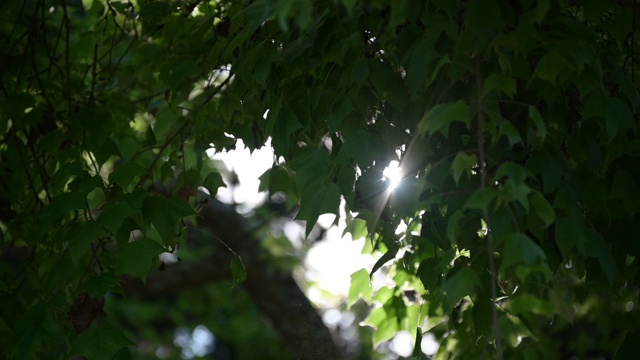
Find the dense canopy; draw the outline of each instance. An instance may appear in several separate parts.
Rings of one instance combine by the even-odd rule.
[[[381,345],[403,330],[411,333],[415,358],[427,358],[420,341],[426,335],[440,343],[435,359],[566,359],[627,358],[640,336],[639,286],[640,244],[635,228],[640,221],[640,141],[637,128],[640,116],[640,5],[633,0],[402,0],[243,0],[25,0],[0,3],[0,358],[174,358],[194,356],[180,351],[178,333],[206,326],[217,339],[210,356],[221,359],[280,359],[383,358]],[[294,276],[301,257],[286,255],[298,251],[274,225],[290,216],[305,223],[309,235],[321,214],[343,215],[352,238],[368,238],[364,251],[382,255],[373,267],[353,273],[349,297],[342,306],[363,319],[358,348],[326,327]],[[273,146],[273,165],[259,180],[270,200],[244,216],[214,198],[219,188],[235,183],[207,154],[235,148],[240,140],[251,149]],[[392,190],[383,171],[398,163],[403,178]],[[378,271],[387,275],[386,285],[373,287],[369,278]]]

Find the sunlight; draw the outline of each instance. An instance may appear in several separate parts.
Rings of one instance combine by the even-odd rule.
[[[402,170],[399,166],[399,162],[395,160],[392,160],[387,167],[383,170],[383,174],[385,178],[385,181],[389,181],[389,185],[388,190],[393,191],[402,180]]]

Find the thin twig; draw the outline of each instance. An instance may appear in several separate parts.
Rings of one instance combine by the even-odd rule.
[[[492,309],[492,320],[494,327],[494,334],[495,338],[498,360],[503,360],[503,351],[500,326],[498,316],[497,305],[495,302],[497,299],[497,272],[493,253],[494,249],[493,238],[491,230],[491,223],[489,213],[485,208],[483,211],[483,216],[488,230],[486,235],[487,243],[487,248],[491,277],[491,296],[494,302]],[[476,75],[478,118],[478,151],[479,155],[481,188],[485,188],[487,181],[487,167],[484,149],[485,139],[484,129],[485,123],[484,104],[481,96],[483,87],[480,66],[480,60],[476,59]]]

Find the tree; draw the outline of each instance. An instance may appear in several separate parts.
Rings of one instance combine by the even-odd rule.
[[[260,227],[211,197],[223,183],[205,151],[232,149],[239,139],[255,150],[270,140],[276,156],[272,168],[260,180],[271,196],[286,195],[286,206],[311,230],[320,215],[346,209],[349,232],[369,239],[368,251],[384,254],[371,270],[354,273],[349,302],[371,306],[365,323],[372,327],[374,347],[406,329],[415,336],[415,358],[423,358],[419,341],[427,331],[441,343],[437,358],[625,358],[640,334],[637,272],[640,252],[635,236],[640,202],[637,125],[640,109],[637,6],[634,0],[587,1],[508,0],[428,1],[339,1],[35,0],[0,4],[2,53],[0,116],[0,229],[2,233],[0,347],[8,358],[87,356],[93,358],[152,356],[177,323],[197,324],[193,316],[224,316],[241,311],[264,314],[285,344],[270,347],[273,333],[230,321],[216,333],[225,341],[255,345],[255,357],[337,358],[339,349],[292,277],[290,264],[281,264],[259,240]],[[391,192],[383,172],[393,160],[399,163],[404,179]],[[384,268],[394,284],[372,291],[369,276]],[[157,259],[163,252],[175,252],[183,261],[166,266]],[[245,293],[209,284],[223,279],[235,281]],[[185,316],[179,320],[160,316],[170,308]],[[235,337],[223,338],[227,329],[241,329]],[[219,301],[216,311],[206,311],[212,301]],[[240,337],[241,330],[253,335],[250,340]],[[255,217],[268,222],[274,214]]]

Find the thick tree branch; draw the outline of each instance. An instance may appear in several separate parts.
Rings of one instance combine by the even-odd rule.
[[[198,231],[206,231],[211,234],[211,241],[215,242],[217,237],[241,257],[247,272],[247,279],[242,285],[260,310],[272,324],[290,350],[295,359],[340,359],[341,355],[328,330],[316,310],[296,283],[291,274],[274,270],[261,258],[259,241],[254,236],[250,222],[239,214],[231,207],[209,198],[208,203],[201,212],[198,224]],[[220,250],[216,254],[195,262],[171,264],[165,271],[157,271],[149,274],[146,284],[130,279],[124,281],[123,287],[130,293],[146,297],[151,297],[200,286],[210,282],[231,279],[230,264],[234,254],[220,246]]]

